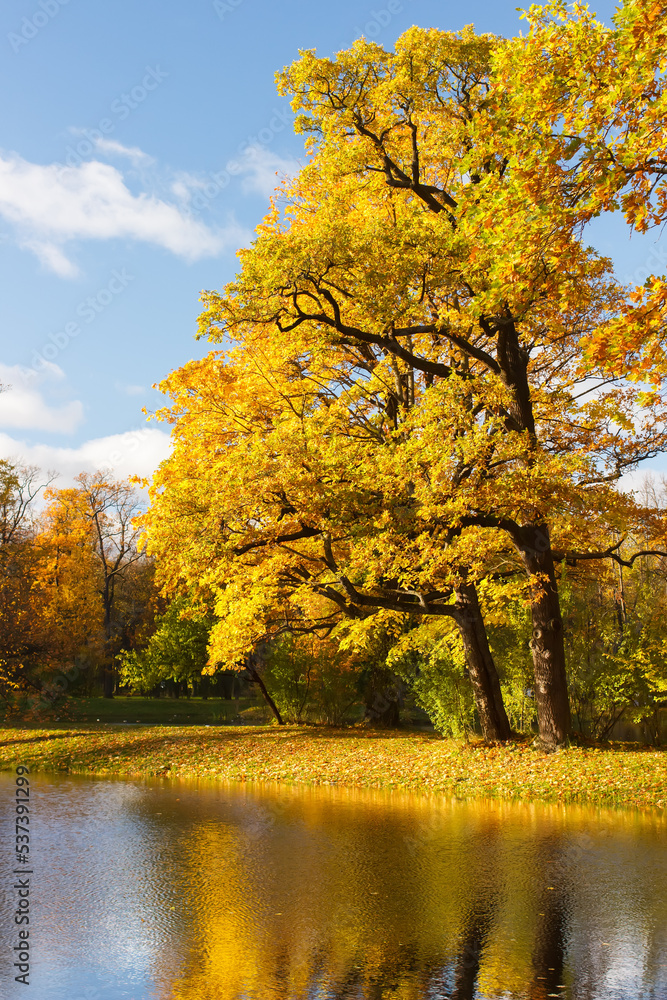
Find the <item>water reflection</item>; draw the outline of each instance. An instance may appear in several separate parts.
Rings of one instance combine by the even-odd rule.
[[[323,1000],[537,998],[561,997],[573,1000],[656,1000],[667,995],[666,908],[663,817],[495,803],[469,803],[341,790],[161,782],[146,783],[34,776],[33,825],[35,888],[30,1000]],[[12,981],[9,955],[13,935],[8,848],[4,851],[0,905],[3,947],[0,959],[0,995],[12,1000],[29,992]],[[7,808],[2,810],[2,845],[12,843]],[[1,775],[0,796],[9,805],[13,778]]]

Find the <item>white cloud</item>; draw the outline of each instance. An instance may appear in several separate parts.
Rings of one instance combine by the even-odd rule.
[[[117,479],[124,479],[131,475],[149,478],[163,459],[168,456],[170,449],[170,435],[156,428],[144,428],[139,430],[92,439],[75,448],[55,447],[41,443],[32,445],[0,432],[0,458],[12,459],[28,465],[36,466],[43,470],[55,470],[60,476],[53,485],[57,488],[65,488],[73,484],[75,476],[82,472],[93,472],[99,469],[109,469]]]
[[[138,147],[129,147],[125,146],[117,140],[100,137],[95,139],[94,144],[97,151],[103,155],[114,156],[114,155],[128,158],[136,166],[153,164],[155,162],[153,158],[147,154]]]
[[[171,193],[184,203],[190,203],[193,192],[204,191],[207,187],[212,190],[218,186],[212,183],[211,177],[205,175],[201,176],[185,171],[179,171],[175,179],[170,186]]]
[[[256,192],[268,198],[273,194],[276,188],[283,179],[295,177],[300,169],[298,162],[292,159],[286,159],[261,146],[251,146],[246,149],[240,162],[245,175],[242,185],[243,193]]]
[[[0,363],[0,383],[4,388],[0,395],[0,427],[43,430],[54,433],[71,433],[80,425],[84,417],[83,404],[77,400],[57,406],[48,405],[40,388],[43,383],[62,378],[64,373],[57,365],[49,364],[39,373],[24,369],[19,365],[10,366]]]
[[[179,178],[172,183],[170,189],[173,195],[181,202],[187,205],[191,201],[192,189],[196,186],[188,175],[179,175]]]
[[[57,244],[34,239],[23,239],[19,241],[21,247],[34,253],[46,269],[52,271],[61,277],[74,278],[79,274],[79,269],[73,262],[69,260]]]
[[[232,179],[239,176],[243,194],[258,193],[268,199],[284,179],[296,176],[300,169],[299,163],[293,159],[286,159],[260,145],[248,146],[219,171],[206,174],[196,174],[180,170],[174,177],[169,186],[170,193],[187,209],[193,209],[198,212],[207,207],[226,189]]]
[[[189,261],[216,255],[226,247],[238,245],[239,227],[233,224],[221,231],[214,231],[203,223],[185,213],[177,206],[145,192],[135,195],[126,186],[122,173],[112,165],[90,160],[72,168],[58,164],[42,165],[30,163],[16,154],[0,155],[0,216],[13,225],[18,244],[35,253],[46,267],[65,277],[76,274],[76,267],[65,254],[63,246],[71,240],[127,238],[160,246]]]

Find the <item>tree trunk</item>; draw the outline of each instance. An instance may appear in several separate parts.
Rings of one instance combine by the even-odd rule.
[[[112,640],[112,620],[111,616],[112,604],[112,594],[110,590],[108,578],[107,579],[102,593],[104,613],[105,651],[106,661],[103,666],[103,696],[108,699],[112,699],[114,695],[114,662]]]
[[[485,626],[480,610],[476,588],[473,584],[465,582],[456,589],[456,621],[463,641],[469,675],[472,683],[476,705],[485,739],[502,741],[511,739],[511,728],[504,706],[498,673],[490,650]]]
[[[394,696],[388,697],[393,692],[378,692],[372,704],[366,707],[364,719],[370,726],[383,729],[398,728],[400,724],[400,706],[397,699]]]
[[[284,721],[274,701],[268,692],[260,675],[255,667],[251,663],[248,667],[248,671],[253,681],[257,683],[264,698],[274,715],[279,725],[285,725]]]
[[[390,671],[383,668],[373,668],[365,694],[365,709],[364,722],[373,727],[383,729],[396,728],[400,726],[400,710],[404,695],[404,683]]]
[[[563,628],[552,552],[548,530],[545,525],[529,525],[522,528],[522,556],[530,578],[532,593],[531,611],[533,628],[531,646],[535,680],[535,697],[540,741],[544,749],[553,749],[565,742],[571,732],[571,721],[566,672]]]
[[[225,700],[232,700],[233,687],[234,687],[235,674],[231,672],[222,675],[221,679],[222,695]]]
[[[565,664],[563,629],[549,532],[546,523],[534,522],[517,527],[513,534],[513,540],[520,552],[530,579],[533,633],[531,643],[535,680],[535,695],[540,743],[545,750],[554,749],[565,741],[570,734],[571,722]],[[527,431],[532,443],[531,448],[537,454],[538,446],[528,373],[529,355],[521,345],[514,321],[507,321],[499,329],[497,358],[505,384],[512,390],[514,401],[510,409],[518,424]],[[534,458],[529,452],[526,461],[528,468],[533,465]]]
[[[103,672],[103,697],[107,699],[112,699],[114,696],[114,666],[113,661],[110,663],[105,663],[102,668]]]

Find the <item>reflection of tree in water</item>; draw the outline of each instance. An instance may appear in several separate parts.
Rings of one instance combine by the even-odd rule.
[[[451,994],[451,1000],[472,1000],[479,975],[481,957],[491,928],[494,908],[489,901],[478,899],[476,907],[467,915],[460,954],[456,963],[455,972],[454,988]]]
[[[498,897],[498,881],[502,876],[502,869],[497,863],[500,830],[487,828],[472,833],[466,845],[465,856],[459,859],[458,872],[463,878],[458,886],[454,880],[449,886],[450,892],[457,902],[456,925],[448,927],[448,936],[457,942],[447,959],[442,952],[451,950],[442,940],[437,947],[426,948],[414,941],[393,953],[385,949],[380,967],[368,962],[360,962],[361,955],[356,956],[355,964],[343,977],[339,977],[333,990],[328,995],[334,1000],[383,1000],[395,990],[403,997],[418,1000],[428,997],[446,997],[452,1000],[473,1000],[478,981],[480,966],[496,913]],[[427,882],[423,887],[427,896],[435,887]]]
[[[472,909],[467,915],[461,937],[458,954],[454,960],[443,965],[441,956],[431,955],[431,961],[424,963],[414,947],[406,948],[399,954],[386,957],[381,969],[370,972],[362,966],[351,968],[327,994],[332,1000],[348,1000],[360,998],[364,1000],[386,1000],[389,991],[401,991],[401,997],[409,997],[413,1000],[423,1000],[427,997],[446,997],[450,1000],[474,1000],[480,965],[486,941],[493,922],[494,905],[482,905],[481,909]]]
[[[536,878],[541,879],[540,894],[538,900],[539,911],[536,915],[536,929],[533,956],[533,971],[534,981],[531,996],[536,1000],[555,995],[563,982],[569,903],[565,880],[562,876],[562,865],[564,858],[562,838],[549,837],[539,844],[538,851],[541,861]]]
[[[422,825],[411,813],[365,807],[349,811],[315,796],[273,807],[270,801],[250,795],[225,811],[225,824],[203,822],[192,815],[185,844],[174,844],[174,865],[180,850],[188,916],[183,928],[188,956],[176,975],[160,977],[171,985],[160,1000],[308,1000],[321,995],[333,1000],[382,1000],[395,995],[403,1000],[496,998],[504,995],[543,1000],[550,995],[567,995],[562,986],[570,935],[575,934],[573,949],[587,945],[599,922],[601,897],[582,894],[575,874],[583,874],[580,858],[573,854],[561,815],[549,824],[538,811],[513,812],[508,807],[462,806]],[[576,968],[576,996],[600,997],[595,988],[582,993],[580,988],[599,968],[589,951]]]
[[[382,1000],[397,990],[403,1000],[421,1000],[430,995],[472,1000],[487,939],[494,919],[498,879],[502,872],[497,850],[502,841],[501,827],[486,815],[481,823],[470,816],[452,829],[439,827],[421,838],[417,851],[402,826],[357,824],[353,832],[337,817],[338,835],[314,851],[319,835],[319,823],[300,828],[301,845],[297,864],[280,855],[276,840],[271,844],[258,834],[256,810],[250,809],[246,831],[225,845],[225,879],[211,883],[192,908],[202,920],[197,938],[208,943],[205,962],[193,953],[174,986],[173,997],[206,1000],[221,994],[276,1000],[305,1000],[323,988],[330,1000]],[[212,827],[188,839],[211,856],[220,853]],[[288,817],[279,813],[266,828],[277,835]],[[200,857],[194,864],[201,872],[204,859]],[[253,912],[259,921],[246,919]]]

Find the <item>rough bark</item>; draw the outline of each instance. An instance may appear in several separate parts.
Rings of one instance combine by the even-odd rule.
[[[553,749],[566,741],[571,731],[571,721],[566,672],[563,626],[548,528],[544,525],[523,526],[521,554],[531,580],[532,594],[531,610],[533,627],[531,646],[535,680],[535,697],[540,741],[545,749]]]
[[[529,523],[520,527],[513,538],[519,548],[531,583],[532,595],[531,607],[533,628],[531,644],[535,678],[535,694],[540,740],[545,749],[552,749],[566,740],[570,732],[571,724],[565,665],[563,631],[551,544],[547,525],[542,523]],[[512,390],[513,402],[510,410],[518,425],[527,431],[532,442],[531,448],[538,449],[528,370],[528,354],[520,343],[518,332],[514,322],[509,320],[500,325],[497,344],[497,356],[503,381]],[[528,466],[532,464],[530,448],[525,459]]]
[[[463,641],[469,675],[473,688],[476,705],[485,739],[503,741],[511,738],[511,728],[504,706],[498,673],[492,656],[475,586],[471,583],[466,582],[457,587],[455,604],[457,611],[455,619]]]

